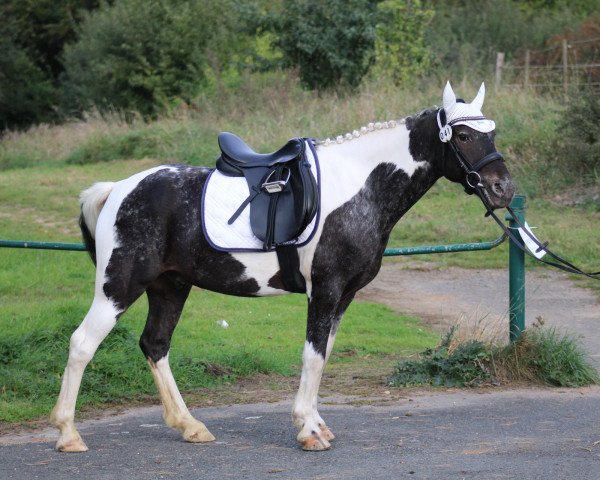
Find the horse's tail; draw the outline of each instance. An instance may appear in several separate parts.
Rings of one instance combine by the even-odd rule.
[[[96,263],[95,241],[95,231],[99,215],[106,201],[114,186],[114,182],[98,182],[91,187],[83,191],[79,196],[81,211],[79,222],[84,242],[91,257],[94,263]]]

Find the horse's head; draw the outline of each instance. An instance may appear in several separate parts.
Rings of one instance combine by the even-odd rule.
[[[457,99],[448,81],[443,94],[443,107],[437,111],[437,122],[440,140],[447,145],[442,164],[442,175],[452,181],[460,183],[464,186],[467,193],[478,193],[493,208],[502,208],[508,206],[515,192],[515,186],[500,154],[495,148],[495,123],[484,116],[481,111],[485,94],[485,88],[483,83],[477,95],[470,104]]]

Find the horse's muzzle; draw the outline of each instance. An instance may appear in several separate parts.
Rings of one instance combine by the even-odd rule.
[[[488,201],[493,208],[504,208],[508,206],[512,200],[516,190],[516,188],[510,176],[503,176],[490,179],[485,179],[483,182],[483,189]]]

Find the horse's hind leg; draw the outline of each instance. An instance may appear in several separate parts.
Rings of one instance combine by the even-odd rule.
[[[174,274],[162,274],[147,290],[149,309],[148,316],[145,328],[140,340],[140,346],[147,359],[164,407],[163,416],[167,425],[180,431],[187,442],[209,442],[215,439],[203,423],[193,418],[186,406],[181,396],[171,371],[169,363],[169,353],[171,337],[180,317],[184,305],[192,285],[183,282]]]
[[[88,450],[76,429],[74,423],[75,405],[84,370],[91,359],[99,345],[115,325],[119,312],[112,303],[102,294],[97,294],[88,313],[81,324],[71,336],[68,362],[64,372],[61,389],[56,405],[51,414],[51,421],[60,429],[60,435],[56,445],[57,450],[65,452],[83,452]]]

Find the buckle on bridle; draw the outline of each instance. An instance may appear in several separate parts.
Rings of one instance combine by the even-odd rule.
[[[467,173],[466,178],[466,180],[467,184],[473,189],[480,188],[484,187],[481,181],[481,177],[479,173],[476,171],[472,170]],[[472,179],[472,177],[476,177]]]

